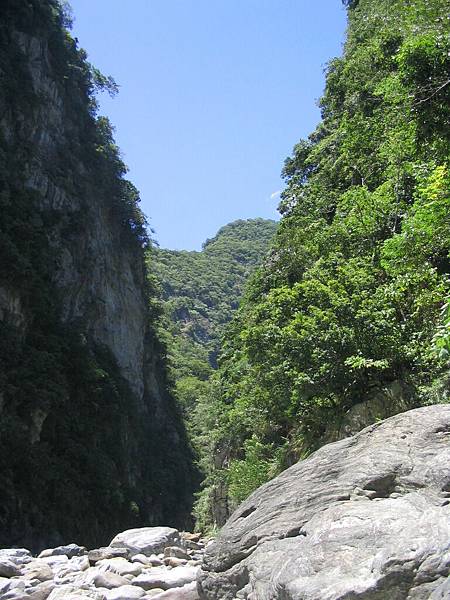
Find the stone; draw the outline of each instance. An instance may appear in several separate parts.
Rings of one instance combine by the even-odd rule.
[[[80,575],[89,568],[90,564],[87,555],[84,556],[74,557],[63,562],[53,564],[54,576],[55,583],[74,583],[84,578],[80,577]]]
[[[199,550],[203,548],[203,546],[201,543],[192,541],[190,540],[184,540],[184,546],[189,550]]]
[[[333,600],[348,598],[363,600],[428,600],[448,597],[448,585],[445,580],[450,570],[450,405],[435,405],[409,411],[368,427],[354,436],[325,446],[260,488],[238,507],[212,545],[208,546],[198,579],[200,599],[231,600],[238,598],[253,600]],[[362,496],[360,490],[374,492]]]
[[[55,587],[55,584],[51,581],[45,581],[33,588],[32,592],[28,595],[29,600],[46,600],[52,591]]]
[[[136,562],[146,566],[160,566],[163,564],[161,560],[155,555],[146,556],[142,554],[139,554],[135,555],[130,559],[132,563]]]
[[[96,566],[100,567],[103,570],[111,571],[116,573],[122,576],[131,575],[135,576],[139,575],[142,571],[143,567],[138,563],[134,563],[130,562],[125,559],[121,558],[113,558],[111,559],[107,559],[97,562]]]
[[[199,600],[196,581],[183,586],[168,590],[154,596],[153,595],[153,600]]]
[[[24,578],[31,580],[36,579],[42,582],[45,581],[52,580],[54,576],[53,571],[47,562],[39,559],[35,559],[26,565],[23,570],[23,574]]]
[[[72,543],[64,546],[60,546],[52,549],[47,549],[42,551],[38,556],[38,558],[43,558],[51,556],[57,556],[64,555],[70,558],[77,556],[81,556],[88,553],[85,547]]]
[[[180,559],[184,559],[188,560],[189,556],[186,551],[179,547],[175,546],[169,546],[164,549],[164,556],[167,557],[175,557]]]
[[[97,600],[105,600],[105,595],[101,592],[91,588],[86,589],[82,589],[78,587],[68,585],[70,586],[59,586],[53,589],[49,596],[48,596],[47,600],[78,600],[82,599]]]
[[[116,547],[126,548],[130,551],[130,555],[139,554],[149,555],[158,553],[163,551],[165,547],[178,543],[180,539],[179,533],[176,529],[167,527],[146,527],[144,528],[131,529],[117,535],[111,542],[109,546]]]
[[[133,580],[133,584],[141,587],[145,590],[149,590],[153,588],[160,588],[164,590],[177,587],[181,587],[188,583],[195,581],[198,571],[198,567],[185,566],[181,566],[169,570],[162,568],[155,568],[137,577]]]
[[[42,557],[41,556],[40,560],[44,561],[53,568],[60,568],[63,564],[67,565],[69,561],[68,557],[65,555],[54,555],[56,556]]]
[[[1,599],[1,594],[2,592],[7,590],[9,587],[11,581],[10,578],[1,577],[0,575],[0,597]]]
[[[180,534],[183,540],[188,541],[195,542],[199,542],[201,539],[201,535],[200,533],[182,532]]]
[[[176,567],[186,565],[188,561],[187,560],[169,556],[163,559],[163,562],[166,566],[171,567]]]
[[[20,568],[13,562],[7,558],[0,557],[0,576],[8,578],[19,576],[21,572]]]
[[[94,564],[101,560],[113,558],[128,558],[129,554],[128,549],[124,548],[101,547],[103,548],[93,549],[88,552],[88,556],[90,563]]]
[[[29,596],[26,592],[21,592],[17,590],[11,590],[2,595],[2,600],[28,600]]]
[[[429,600],[448,600],[450,597],[450,576],[444,578],[442,582],[435,589],[429,598]]]
[[[129,584],[129,580],[120,575],[111,571],[99,571],[93,578],[93,582],[96,587],[101,587],[109,589],[115,588],[127,585]]]
[[[132,585],[125,585],[108,591],[107,596],[107,600],[138,600],[144,596],[145,592],[142,588]]]
[[[32,560],[31,554],[29,550],[22,548],[15,548],[11,549],[0,549],[0,560],[5,559],[9,560],[15,564],[18,565],[26,564]]]

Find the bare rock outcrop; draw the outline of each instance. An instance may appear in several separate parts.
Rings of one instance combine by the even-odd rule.
[[[215,542],[208,548],[199,578],[200,597],[204,599],[230,600],[237,598],[252,600],[318,600],[359,599],[422,600],[448,597],[448,577],[450,570],[450,405],[437,405],[412,410],[368,427],[354,436],[323,447],[253,493],[234,513]]]

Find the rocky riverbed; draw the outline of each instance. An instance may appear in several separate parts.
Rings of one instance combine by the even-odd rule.
[[[44,550],[36,558],[27,549],[0,549],[0,600],[72,600],[81,599],[106,600],[198,600],[196,578],[208,541],[197,534],[182,532],[166,527],[151,527],[129,530],[117,535],[107,547],[90,550],[75,544]]]

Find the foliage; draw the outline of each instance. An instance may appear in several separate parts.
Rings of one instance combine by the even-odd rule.
[[[161,333],[168,348],[168,354],[178,398],[187,415],[192,410],[195,400],[207,389],[205,384],[216,365],[222,331],[231,318],[239,303],[245,282],[266,253],[276,229],[276,223],[270,220],[253,219],[236,221],[221,228],[215,237],[206,241],[201,252],[193,251],[175,251],[156,248],[150,248],[148,261],[150,269],[161,283],[164,317]]]
[[[193,447],[197,451],[199,467],[206,479],[212,476],[210,468],[211,453],[216,451],[211,437],[204,431],[212,432],[221,416],[215,409],[221,409],[221,404],[215,402],[211,377],[216,367],[222,333],[239,305],[245,282],[261,261],[268,249],[277,227],[276,222],[261,219],[235,221],[221,228],[214,238],[207,240],[204,244],[201,252],[174,251],[150,247],[148,254],[148,268],[154,286],[160,281],[162,298],[161,306],[163,313],[159,334],[166,344],[175,394],[183,413]],[[203,497],[194,512],[198,527],[209,528],[209,520],[203,521],[203,510],[199,508],[200,504],[206,506],[215,499]],[[243,494],[237,471],[233,489],[237,498]],[[255,471],[252,481],[257,477]]]
[[[449,147],[450,115],[450,71],[448,1],[442,0],[363,0],[349,3],[349,25],[343,57],[329,61],[325,92],[321,102],[322,120],[314,133],[298,143],[282,169],[286,182],[279,209],[283,216],[271,252],[248,286],[241,307],[226,334],[213,394],[198,405],[198,412],[213,401],[217,417],[212,430],[210,421],[202,430],[211,458],[200,502],[203,522],[214,521],[213,508],[204,499],[212,496],[216,480],[229,480],[229,495],[240,501],[256,486],[324,442],[331,424],[339,421],[352,406],[371,397],[374,391],[400,379],[416,390],[411,406],[436,400],[436,383],[448,367],[450,211]],[[264,449],[264,454],[255,453],[255,448]]]
[[[442,316],[442,324],[438,326],[438,328],[433,338],[435,349],[440,359],[449,360],[450,358],[450,301],[447,301],[442,308],[441,312]]]

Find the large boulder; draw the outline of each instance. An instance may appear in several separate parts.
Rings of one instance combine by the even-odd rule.
[[[180,535],[177,529],[167,527],[146,527],[127,530],[119,534],[111,541],[110,546],[114,548],[125,548],[129,550],[130,556],[137,554],[142,554],[149,556],[163,551],[165,547],[175,545],[180,542]]]
[[[353,437],[325,446],[257,490],[235,511],[214,544],[207,549],[205,561],[199,575],[199,592],[202,599],[230,600],[237,598],[252,600],[357,600],[421,600],[447,598],[449,589],[448,577],[450,570],[450,405],[437,405],[409,411],[368,427]]]

